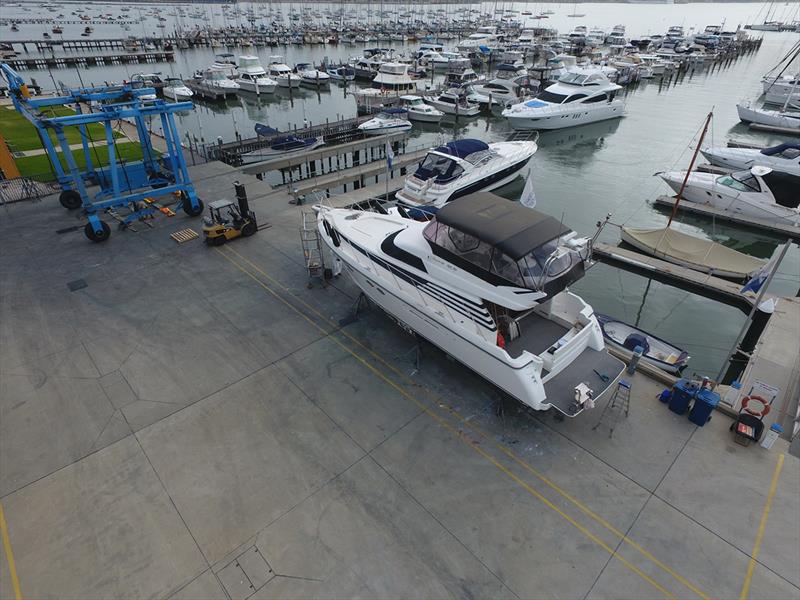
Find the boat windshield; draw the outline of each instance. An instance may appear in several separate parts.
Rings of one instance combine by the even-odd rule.
[[[722,176],[716,180],[717,184],[726,186],[741,192],[760,192],[761,190],[758,180],[748,171],[742,171],[726,176]]]
[[[562,104],[567,97],[568,96],[564,95],[555,93],[544,90],[536,96],[537,99],[554,104]]]
[[[574,250],[559,245],[559,238],[548,241],[516,261],[497,248],[479,239],[456,228],[440,223],[434,219],[424,228],[423,235],[428,241],[444,251],[451,263],[473,272],[470,267],[477,267],[514,285],[534,290],[545,290],[545,286],[568,272],[581,261],[580,255]],[[464,265],[463,260],[470,265]]]
[[[464,171],[463,167],[459,165],[457,161],[437,153],[429,153],[417,169],[413,175],[418,178],[425,181],[433,179],[435,183],[447,183],[459,177]]]

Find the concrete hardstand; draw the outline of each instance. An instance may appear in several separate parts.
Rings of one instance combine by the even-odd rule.
[[[201,223],[180,213],[92,245],[80,231],[56,235],[55,231],[84,222],[51,199],[0,207],[0,494],[2,536],[0,598],[308,598],[312,597],[427,598],[800,598],[800,470],[781,439],[771,451],[734,444],[729,418],[717,412],[703,429],[670,411],[655,398],[664,386],[638,374],[632,378],[631,414],[616,425],[613,436],[596,424],[604,405],[561,423],[548,413],[532,413],[433,347],[424,345],[419,370],[415,365],[415,340],[375,308],[341,327],[359,293],[347,276],[308,289],[299,236],[300,216],[287,194],[216,162],[191,169],[199,194],[206,201],[233,197],[233,180],[244,182],[259,221],[272,227],[219,248],[208,248],[199,239],[179,245],[168,234]],[[79,279],[87,285],[72,292],[67,285]]]

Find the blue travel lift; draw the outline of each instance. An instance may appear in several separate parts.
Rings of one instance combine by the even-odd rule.
[[[155,94],[154,89],[124,85],[69,89],[64,96],[33,99],[22,77],[6,64],[0,64],[0,69],[9,83],[9,89],[15,108],[35,126],[62,189],[59,199],[62,206],[71,210],[82,208],[88,219],[84,232],[91,241],[100,242],[109,239],[111,229],[100,217],[103,212],[125,206],[131,211],[123,217],[115,216],[120,222],[120,228],[125,228],[133,221],[151,215],[157,211],[172,212],[152,202],[153,196],[174,195],[179,197],[182,209],[188,216],[199,216],[203,211],[203,203],[197,196],[188,174],[173,113],[194,109],[192,102],[141,101],[138,96]],[[143,160],[131,163],[121,161],[116,151],[113,124],[121,119],[134,120],[142,150]],[[101,167],[93,162],[91,149],[98,155],[87,128],[92,122],[104,125],[109,166]],[[154,153],[147,125],[147,119],[159,116],[168,153],[159,159]],[[76,163],[64,131],[65,126],[77,126],[81,134],[82,148],[86,166],[82,171]],[[74,104],[76,115],[45,117],[39,109]],[[54,132],[67,168],[63,167],[55,145],[49,134]],[[98,185],[101,189],[92,198],[86,190],[89,185]],[[95,107],[96,112],[83,113],[81,103]]]

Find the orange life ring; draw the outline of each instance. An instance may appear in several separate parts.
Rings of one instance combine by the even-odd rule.
[[[771,408],[770,404],[762,396],[756,395],[750,395],[743,398],[741,406],[744,411],[753,416],[762,418],[770,412]],[[748,406],[751,400],[755,400],[761,403],[763,407],[761,411],[757,411],[751,410]]]

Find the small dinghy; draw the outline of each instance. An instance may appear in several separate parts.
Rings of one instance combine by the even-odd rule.
[[[689,354],[666,341],[652,335],[638,328],[620,321],[606,315],[595,313],[597,320],[600,325],[606,342],[610,345],[632,354],[638,345],[643,349],[642,360],[669,373],[678,374],[687,364],[690,358]]]

